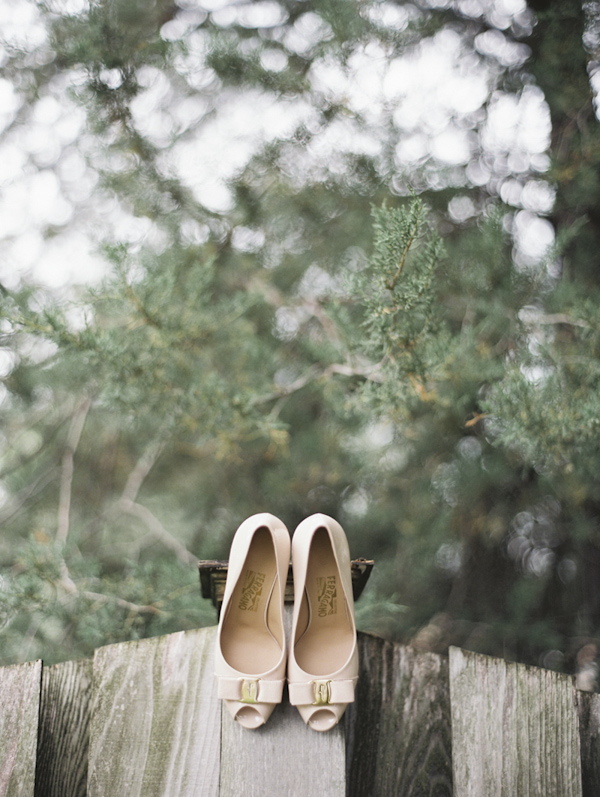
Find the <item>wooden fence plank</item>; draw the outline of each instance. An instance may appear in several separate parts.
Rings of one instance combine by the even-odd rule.
[[[343,723],[327,733],[318,733],[307,727],[295,707],[290,705],[285,691],[283,701],[274,711],[267,724],[257,730],[247,730],[234,721],[223,706],[221,764],[221,797],[313,797],[318,794],[324,797],[345,797],[345,748]]]
[[[600,793],[600,694],[577,691],[577,698],[579,717],[579,722],[581,753],[582,777],[582,787],[583,797],[598,797]]]
[[[472,797],[596,797],[600,792],[600,694],[578,692],[569,676],[451,648],[449,661],[364,634],[359,635],[360,675],[356,698],[339,727],[324,735],[309,730],[285,697],[265,727],[251,732],[234,723],[217,701],[213,672],[215,627],[98,649],[93,664],[89,661],[69,662],[44,669],[39,661],[0,669],[0,797],[105,797],[110,794],[132,797],[254,797],[313,797],[361,797],[392,794]],[[86,758],[89,722],[89,773],[86,793]]]
[[[435,795],[439,797],[452,794],[450,706],[447,660],[434,654],[420,654],[409,648],[373,636],[359,634],[360,672],[355,704],[347,711],[347,797],[363,797],[367,795]]]
[[[86,797],[90,710],[92,683],[92,661],[88,660],[70,661],[43,668],[36,770],[35,797]]]
[[[482,656],[451,647],[450,652],[450,684],[453,740],[453,767],[455,795],[479,797],[580,797],[582,793],[580,750],[576,696],[572,678],[553,672]]]
[[[18,665],[0,668],[0,797],[34,797],[35,769],[38,732],[38,720],[42,665],[41,660]]]
[[[282,704],[277,706],[265,726],[254,730],[245,729],[233,721],[226,709],[222,708],[221,784],[220,797],[312,797],[317,794],[323,797],[345,797],[345,722],[327,733],[316,732],[305,725],[296,708],[289,704],[287,690],[284,689]],[[284,623],[288,640],[292,630],[292,605],[286,605],[284,609]]]
[[[220,756],[220,709],[214,687],[213,665],[215,628],[207,628],[129,643],[108,646],[97,650],[94,660],[93,704],[90,737],[88,797],[105,797],[112,795],[131,797],[211,797],[218,795]]]

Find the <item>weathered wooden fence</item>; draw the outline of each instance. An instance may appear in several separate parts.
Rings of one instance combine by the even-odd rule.
[[[284,701],[264,728],[247,732],[222,714],[214,690],[212,659],[215,627],[100,648],[93,659],[43,667],[40,661],[0,669],[0,797],[201,797],[305,796],[432,795],[511,796],[600,795],[600,694],[577,692],[570,677],[451,648],[449,658],[423,653],[367,635],[360,636],[361,672],[355,703],[347,712],[343,724],[327,734],[318,734],[305,727],[296,711]]]

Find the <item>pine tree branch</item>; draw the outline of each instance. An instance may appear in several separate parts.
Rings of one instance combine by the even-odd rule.
[[[187,565],[192,564],[197,562],[197,558],[164,527],[158,518],[146,507],[127,498],[120,498],[119,507],[123,513],[136,517],[141,520],[151,533],[157,539],[166,547],[175,553],[180,562]]]
[[[333,320],[329,317],[318,300],[309,300],[302,306],[307,308],[313,318],[316,318],[321,325],[325,332],[329,341],[338,343],[341,341],[340,330]]]
[[[197,559],[186,547],[170,534],[160,521],[148,508],[137,502],[137,496],[142,485],[166,444],[164,440],[157,440],[148,446],[129,475],[123,492],[118,502],[117,507],[121,512],[136,517],[141,520],[153,536],[174,552],[183,564],[195,563]]]
[[[376,375],[382,363],[378,363],[361,368],[357,368],[347,363],[336,363],[330,365],[323,369],[313,365],[305,374],[279,390],[257,397],[253,403],[255,405],[267,403],[276,400],[285,398],[302,389],[307,385],[330,377],[335,374],[349,377],[358,376],[371,381],[383,381]]]
[[[158,518],[145,506],[136,501],[142,485],[167,443],[164,439],[159,439],[148,445],[132,470],[129,475],[121,496],[113,507],[103,514],[106,518],[121,513],[136,517],[142,521],[152,536],[176,554],[179,561],[186,565],[197,563],[197,558],[165,528]]]
[[[74,413],[70,426],[62,459],[56,539],[61,544],[65,544],[69,531],[69,518],[74,467],[74,455],[77,449],[88,412],[91,405],[91,398],[87,397],[83,400]]]
[[[144,323],[157,329],[162,329],[162,323],[150,313],[143,302],[128,283],[125,287],[126,294],[142,318]]]
[[[417,215],[407,243],[403,251],[395,274],[393,278],[386,282],[386,287],[392,292],[394,291],[396,284],[402,273],[410,247],[411,247],[418,232],[420,219],[420,213],[417,213]]]
[[[145,479],[154,465],[164,448],[165,444],[165,440],[159,440],[153,442],[147,447],[142,455],[129,475],[121,497],[121,501],[126,500],[134,502],[137,498],[138,493]]]
[[[72,578],[64,558],[61,562],[61,578],[58,584],[69,596],[83,597],[96,602],[106,603],[111,602],[119,606],[137,614],[165,614],[162,610],[153,605],[139,605],[116,596],[99,593],[87,590],[80,590]]]
[[[151,614],[160,615],[165,612],[154,605],[139,605],[118,597],[89,591],[82,591],[78,593],[83,597],[102,603],[112,602],[119,606],[137,614]]]
[[[536,320],[541,324],[548,325],[559,324],[563,324],[572,326],[576,326],[589,329],[591,328],[590,324],[580,319],[573,318],[565,314],[547,314],[539,316]]]

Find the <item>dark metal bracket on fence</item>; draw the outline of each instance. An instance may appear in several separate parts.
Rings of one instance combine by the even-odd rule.
[[[228,566],[228,561],[218,560],[203,560],[198,563],[202,598],[210,599],[219,613],[223,599]],[[368,580],[374,565],[374,560],[359,558],[351,561],[351,570],[354,601],[356,601],[361,594]],[[293,603],[293,588],[292,569],[290,565],[286,586],[285,597],[285,603]]]

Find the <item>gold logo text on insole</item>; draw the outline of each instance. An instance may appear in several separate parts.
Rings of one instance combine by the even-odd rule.
[[[328,615],[332,615],[337,613],[337,598],[336,575],[329,575],[331,576],[317,578],[317,592],[318,604],[317,613],[319,617],[324,617]]]
[[[256,612],[260,601],[260,597],[262,593],[262,589],[265,578],[265,574],[254,571],[248,569],[245,573],[241,596],[238,606],[240,610],[247,611],[252,611]]]

